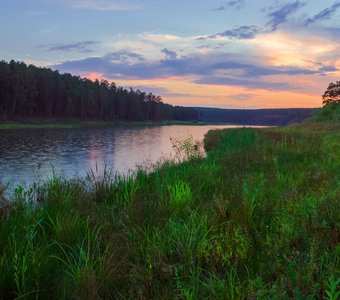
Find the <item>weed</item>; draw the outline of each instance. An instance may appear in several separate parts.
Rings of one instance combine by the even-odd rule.
[[[327,290],[325,291],[326,297],[326,299],[331,300],[335,300],[339,299],[340,293],[338,286],[340,283],[340,278],[335,278],[332,274],[330,277],[329,275],[327,282],[326,281]]]
[[[168,186],[169,196],[170,194],[169,201],[170,208],[174,210],[179,209],[191,203],[193,196],[190,186],[188,183],[182,181],[178,181],[180,182],[177,182],[173,185]]]

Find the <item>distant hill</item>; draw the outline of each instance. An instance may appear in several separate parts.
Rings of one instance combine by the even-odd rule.
[[[236,124],[249,125],[265,125],[280,126],[295,123],[301,122],[312,115],[318,109],[314,108],[293,108],[271,109],[222,109],[216,108],[196,107],[195,109],[198,111],[199,121],[206,122],[219,122]]]

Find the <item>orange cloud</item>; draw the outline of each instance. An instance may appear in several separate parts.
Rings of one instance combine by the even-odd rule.
[[[251,41],[249,43],[253,44],[259,54],[264,57],[267,63],[274,66],[293,65],[303,67],[309,66],[311,61],[318,61],[325,54],[334,51],[338,46],[337,42],[318,36],[312,36],[290,33],[289,35],[281,32],[275,32],[267,35],[262,35]],[[322,61],[326,64],[332,62],[328,61]]]
[[[285,107],[289,108],[302,107],[321,107],[321,95],[328,81],[323,78],[324,83],[324,87],[318,91],[305,92],[299,91],[273,91],[257,89],[249,89],[237,86],[211,85],[196,84],[192,82],[192,78],[180,78],[164,79],[161,78],[157,79],[121,81],[118,85],[131,86],[146,86],[164,88],[170,92],[168,96],[163,97],[163,101],[174,105],[197,106],[227,107],[252,108],[281,108]],[[301,76],[299,83],[307,86],[313,82],[305,79]],[[251,95],[241,100],[236,100],[234,95],[244,95]],[[175,94],[183,94],[183,96],[171,96],[171,92]],[[317,86],[312,89],[317,91]]]
[[[101,80],[99,79],[104,79],[104,74],[96,72],[89,72],[91,73],[81,74],[81,76],[88,79],[92,81],[95,81],[96,79]]]

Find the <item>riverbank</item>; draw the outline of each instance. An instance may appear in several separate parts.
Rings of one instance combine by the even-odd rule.
[[[186,122],[182,121],[167,121],[153,122],[145,121],[137,122],[117,121],[113,122],[99,121],[64,121],[42,120],[32,120],[28,121],[16,121],[0,122],[0,129],[34,129],[67,128],[95,127],[109,127],[126,125],[135,126],[150,126],[173,125],[191,125],[195,126],[214,125],[232,125],[234,124],[220,123],[210,123],[195,121],[190,121]]]
[[[0,244],[0,298],[55,299],[234,299],[331,298],[337,291],[339,263],[338,255],[340,196],[340,134],[338,122],[312,123],[280,128],[254,129],[247,128],[210,131],[204,141],[208,154],[206,159],[197,156],[194,148],[187,152],[190,159],[181,163],[169,161],[157,166],[151,174],[139,169],[134,178],[107,174],[101,179],[95,179],[90,175],[84,179],[65,180],[57,176],[43,185],[27,190],[17,188],[12,198],[13,203],[1,202],[0,240],[7,242]]]

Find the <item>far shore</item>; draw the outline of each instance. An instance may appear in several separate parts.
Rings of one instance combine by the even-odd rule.
[[[189,125],[193,126],[216,125],[229,125],[242,126],[242,124],[219,123],[211,123],[196,121],[161,121],[157,122],[147,121],[99,121],[90,120],[92,121],[76,120],[42,120],[38,120],[6,121],[0,121],[0,129],[37,129],[68,128],[95,127],[111,127],[123,125],[140,126],[150,126],[173,125]]]

